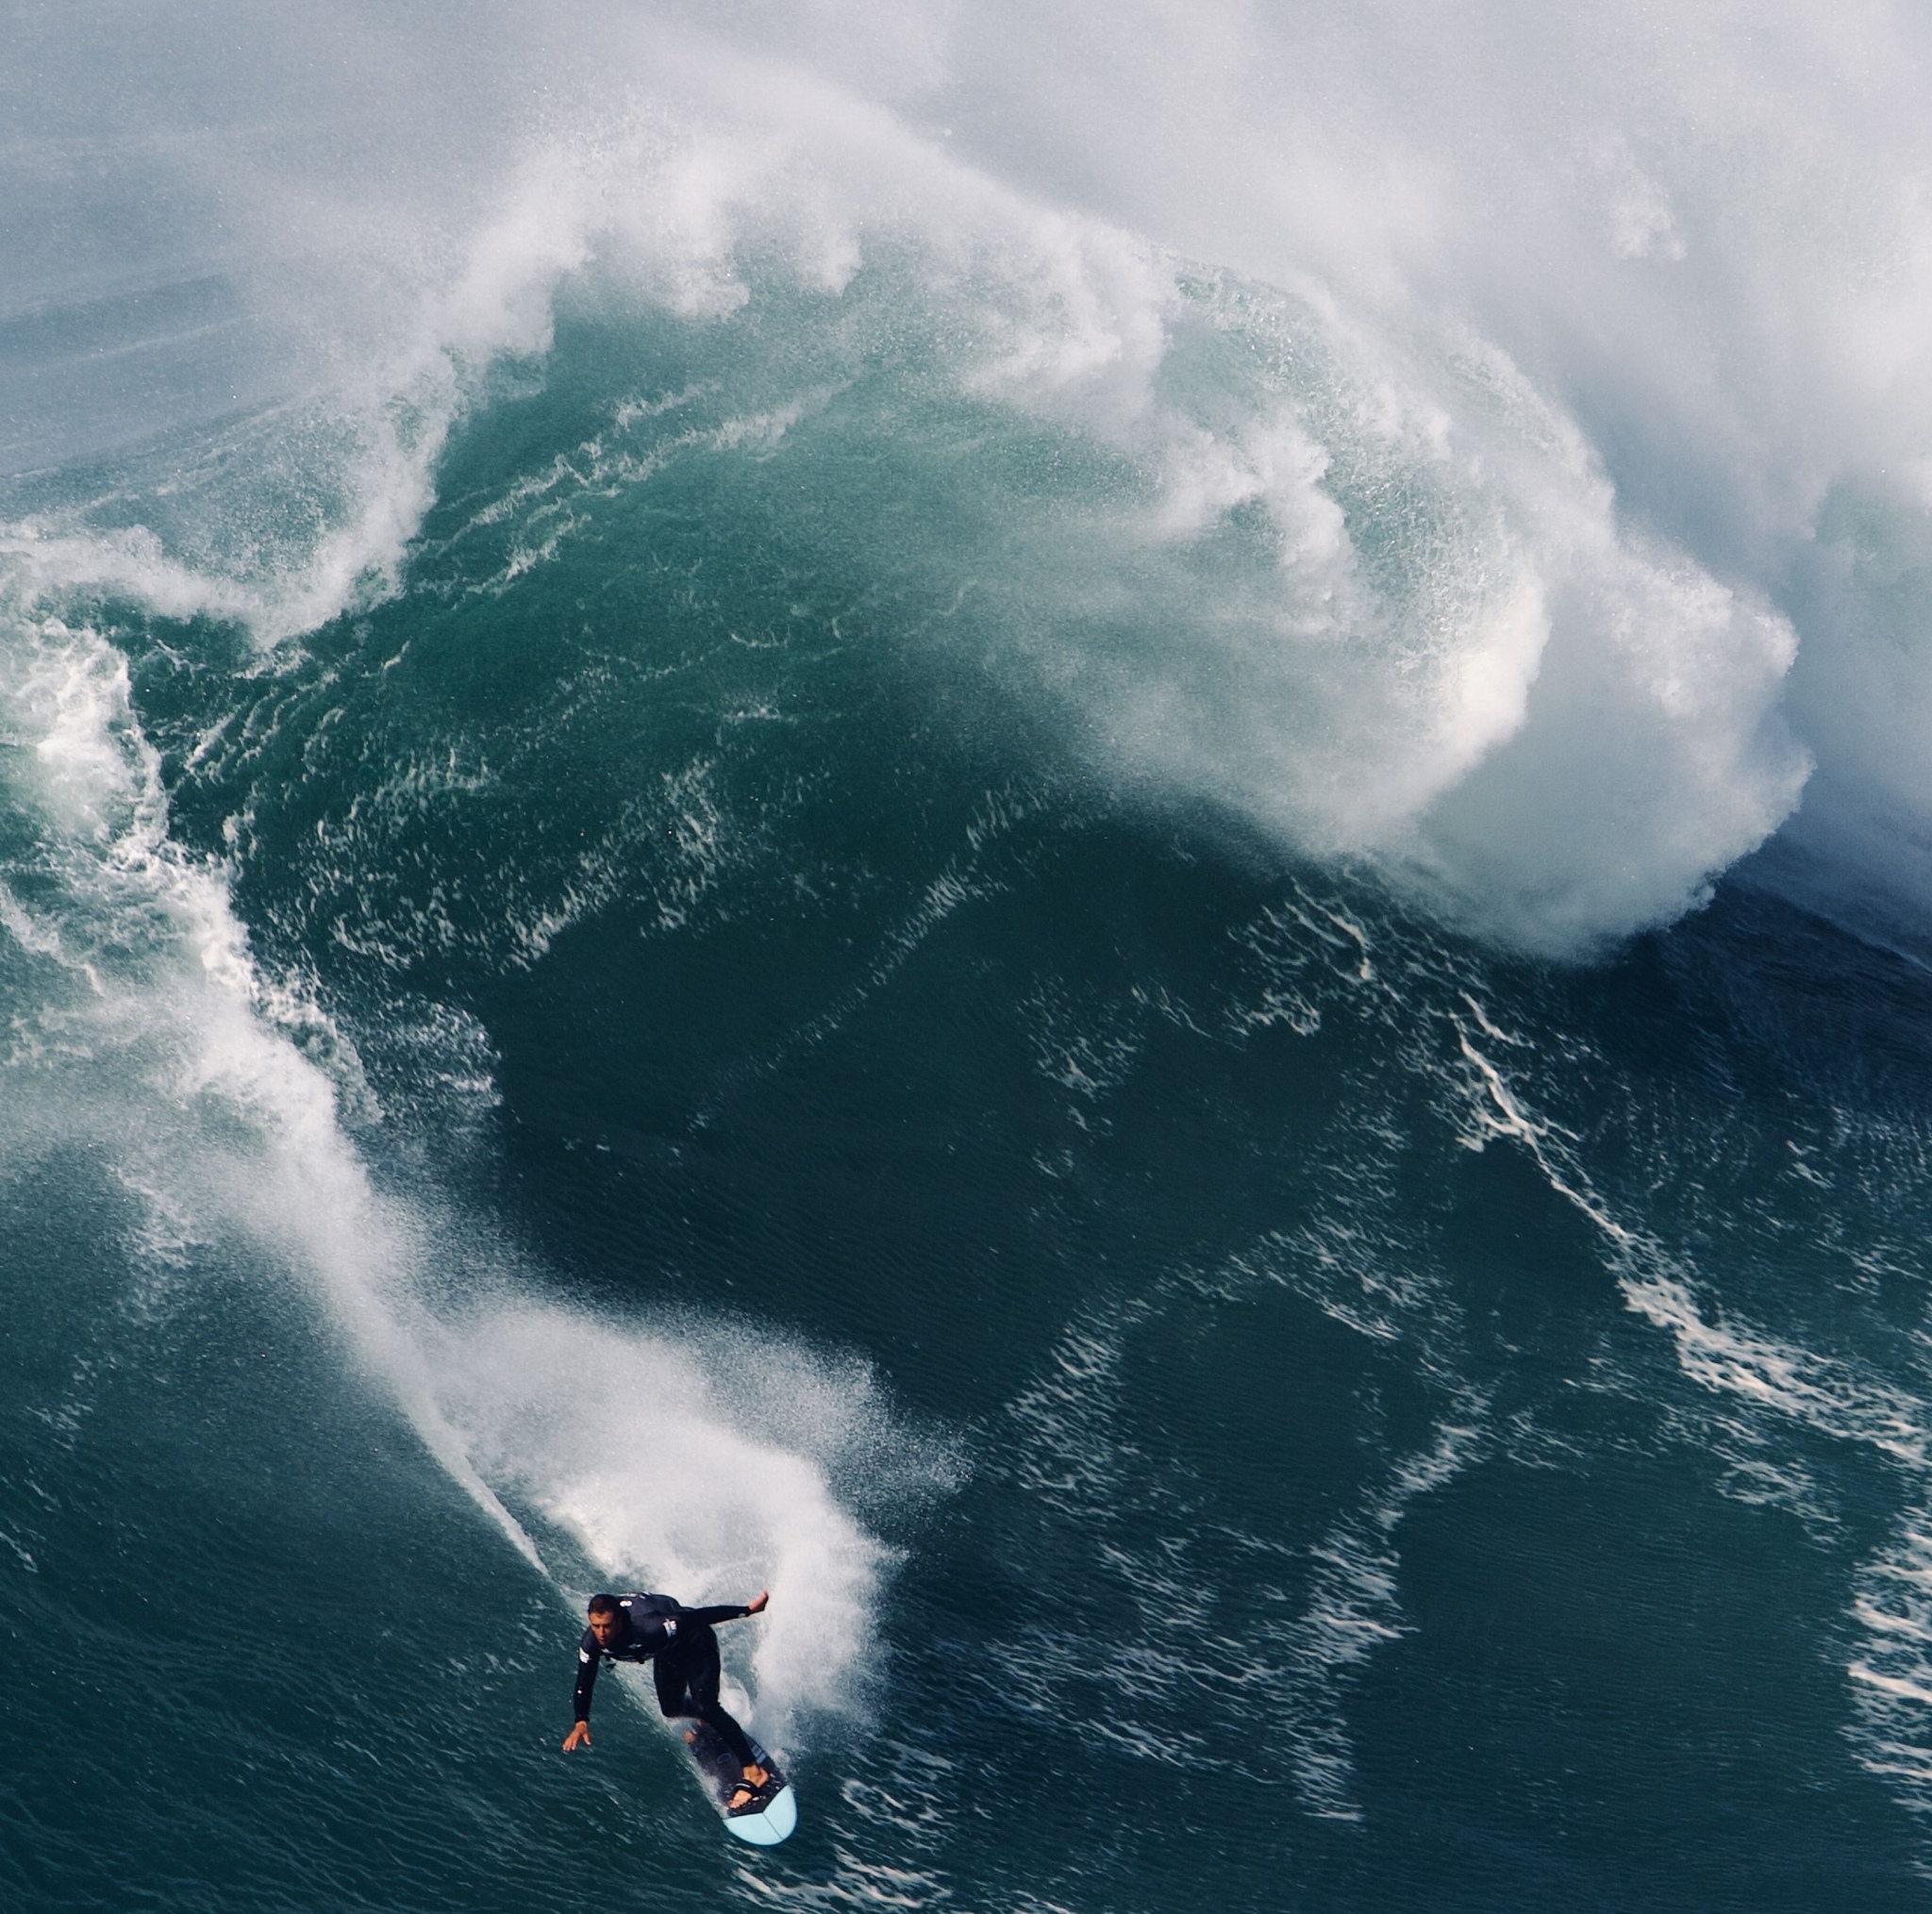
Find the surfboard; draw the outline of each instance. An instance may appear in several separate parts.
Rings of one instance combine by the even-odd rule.
[[[747,1738],[759,1764],[769,1771],[771,1778],[744,1806],[733,1812],[727,1805],[741,1780],[741,1766],[712,1729],[700,1723],[685,1732],[686,1752],[730,1834],[753,1845],[773,1846],[788,1839],[797,1824],[796,1793],[774,1758],[755,1739]]]

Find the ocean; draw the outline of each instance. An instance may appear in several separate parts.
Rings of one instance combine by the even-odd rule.
[[[582,1907],[1132,1914],[1921,1908],[1932,1875],[1932,22],[1909,8],[1263,4],[411,5],[75,2],[0,28],[0,1899],[8,1908],[259,1914]],[[770,1852],[728,1840],[640,1686],[601,1691],[591,1752],[560,1753],[585,1597],[603,1587],[727,1603],[770,1587],[770,1613],[722,1628],[729,1700],[795,1777],[800,1831]]]

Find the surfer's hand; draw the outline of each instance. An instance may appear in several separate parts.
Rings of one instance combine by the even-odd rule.
[[[563,1752],[570,1752],[581,1746],[587,1747],[592,1745],[588,1721],[576,1721],[561,1746]]]
[[[747,1614],[757,1614],[762,1612],[769,1604],[770,1596],[769,1590],[763,1590],[747,1605]]]

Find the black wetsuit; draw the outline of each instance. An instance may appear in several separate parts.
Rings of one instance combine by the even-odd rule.
[[[742,1767],[756,1765],[756,1756],[739,1723],[719,1705],[720,1657],[712,1623],[747,1617],[752,1611],[741,1604],[690,1609],[664,1594],[630,1593],[618,1598],[626,1631],[607,1648],[588,1627],[581,1639],[574,1703],[575,1721],[588,1721],[596,1677],[603,1661],[651,1662],[659,1708],[667,1718],[694,1717],[716,1731]]]

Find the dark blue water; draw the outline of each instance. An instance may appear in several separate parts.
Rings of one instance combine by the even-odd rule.
[[[1784,185],[1742,182],[1657,106],[1668,62],[1633,26],[1606,78],[1582,40],[1467,59],[1485,99],[1586,73],[1607,131],[1565,145],[1564,262],[1506,268],[1443,208],[1420,252],[1396,186],[1360,187],[1349,246],[1310,212],[1190,229],[1112,109],[1157,97],[1156,149],[1211,156],[1232,115],[1304,101],[1315,133],[1270,118],[1277,175],[1373,135],[1481,176],[1478,100],[1411,116],[1341,21],[1216,15],[1257,76],[1219,93],[1144,20],[1072,106],[1093,138],[1083,183],[991,39],[884,40],[854,10],[817,52],[580,21],[531,43],[529,81],[610,67],[569,136],[529,106],[512,164],[464,121],[521,84],[477,47],[421,92],[449,22],[242,26],[219,57],[98,8],[87,35],[25,21],[44,84],[18,91],[42,200],[0,345],[12,424],[0,532],[0,1584],[9,1702],[0,1731],[0,1885],[23,1909],[1004,1908],[1033,1911],[1896,1908],[1924,1905],[1932,1791],[1932,1409],[1925,1257],[1932,1034],[1910,722],[1924,703],[1924,499],[1873,471],[1873,412],[1840,391],[1802,511],[1767,441],[1710,497],[1711,412],[1785,377],[1747,287],[1806,263],[1774,242]],[[577,1615],[603,1585],[774,1604],[723,1633],[735,1701],[797,1778],[800,1832],[770,1854],[731,1845],[640,1691],[602,1691],[592,1753],[562,1756]],[[198,61],[221,159],[135,167],[147,58]],[[1817,101],[1795,18],[1755,75],[1706,75],[1736,151]],[[1686,395],[1654,346],[1688,312],[1731,326],[1741,371],[1728,400]],[[1895,179],[1914,150],[1880,122],[1841,135],[1836,177]],[[1592,272],[1653,328],[1586,346]],[[272,136],[252,120],[312,55],[328,86]],[[1402,260],[1403,298],[1342,257],[1374,238]],[[372,130],[353,75],[422,114]],[[1071,13],[1034,50],[1076,69]]]

